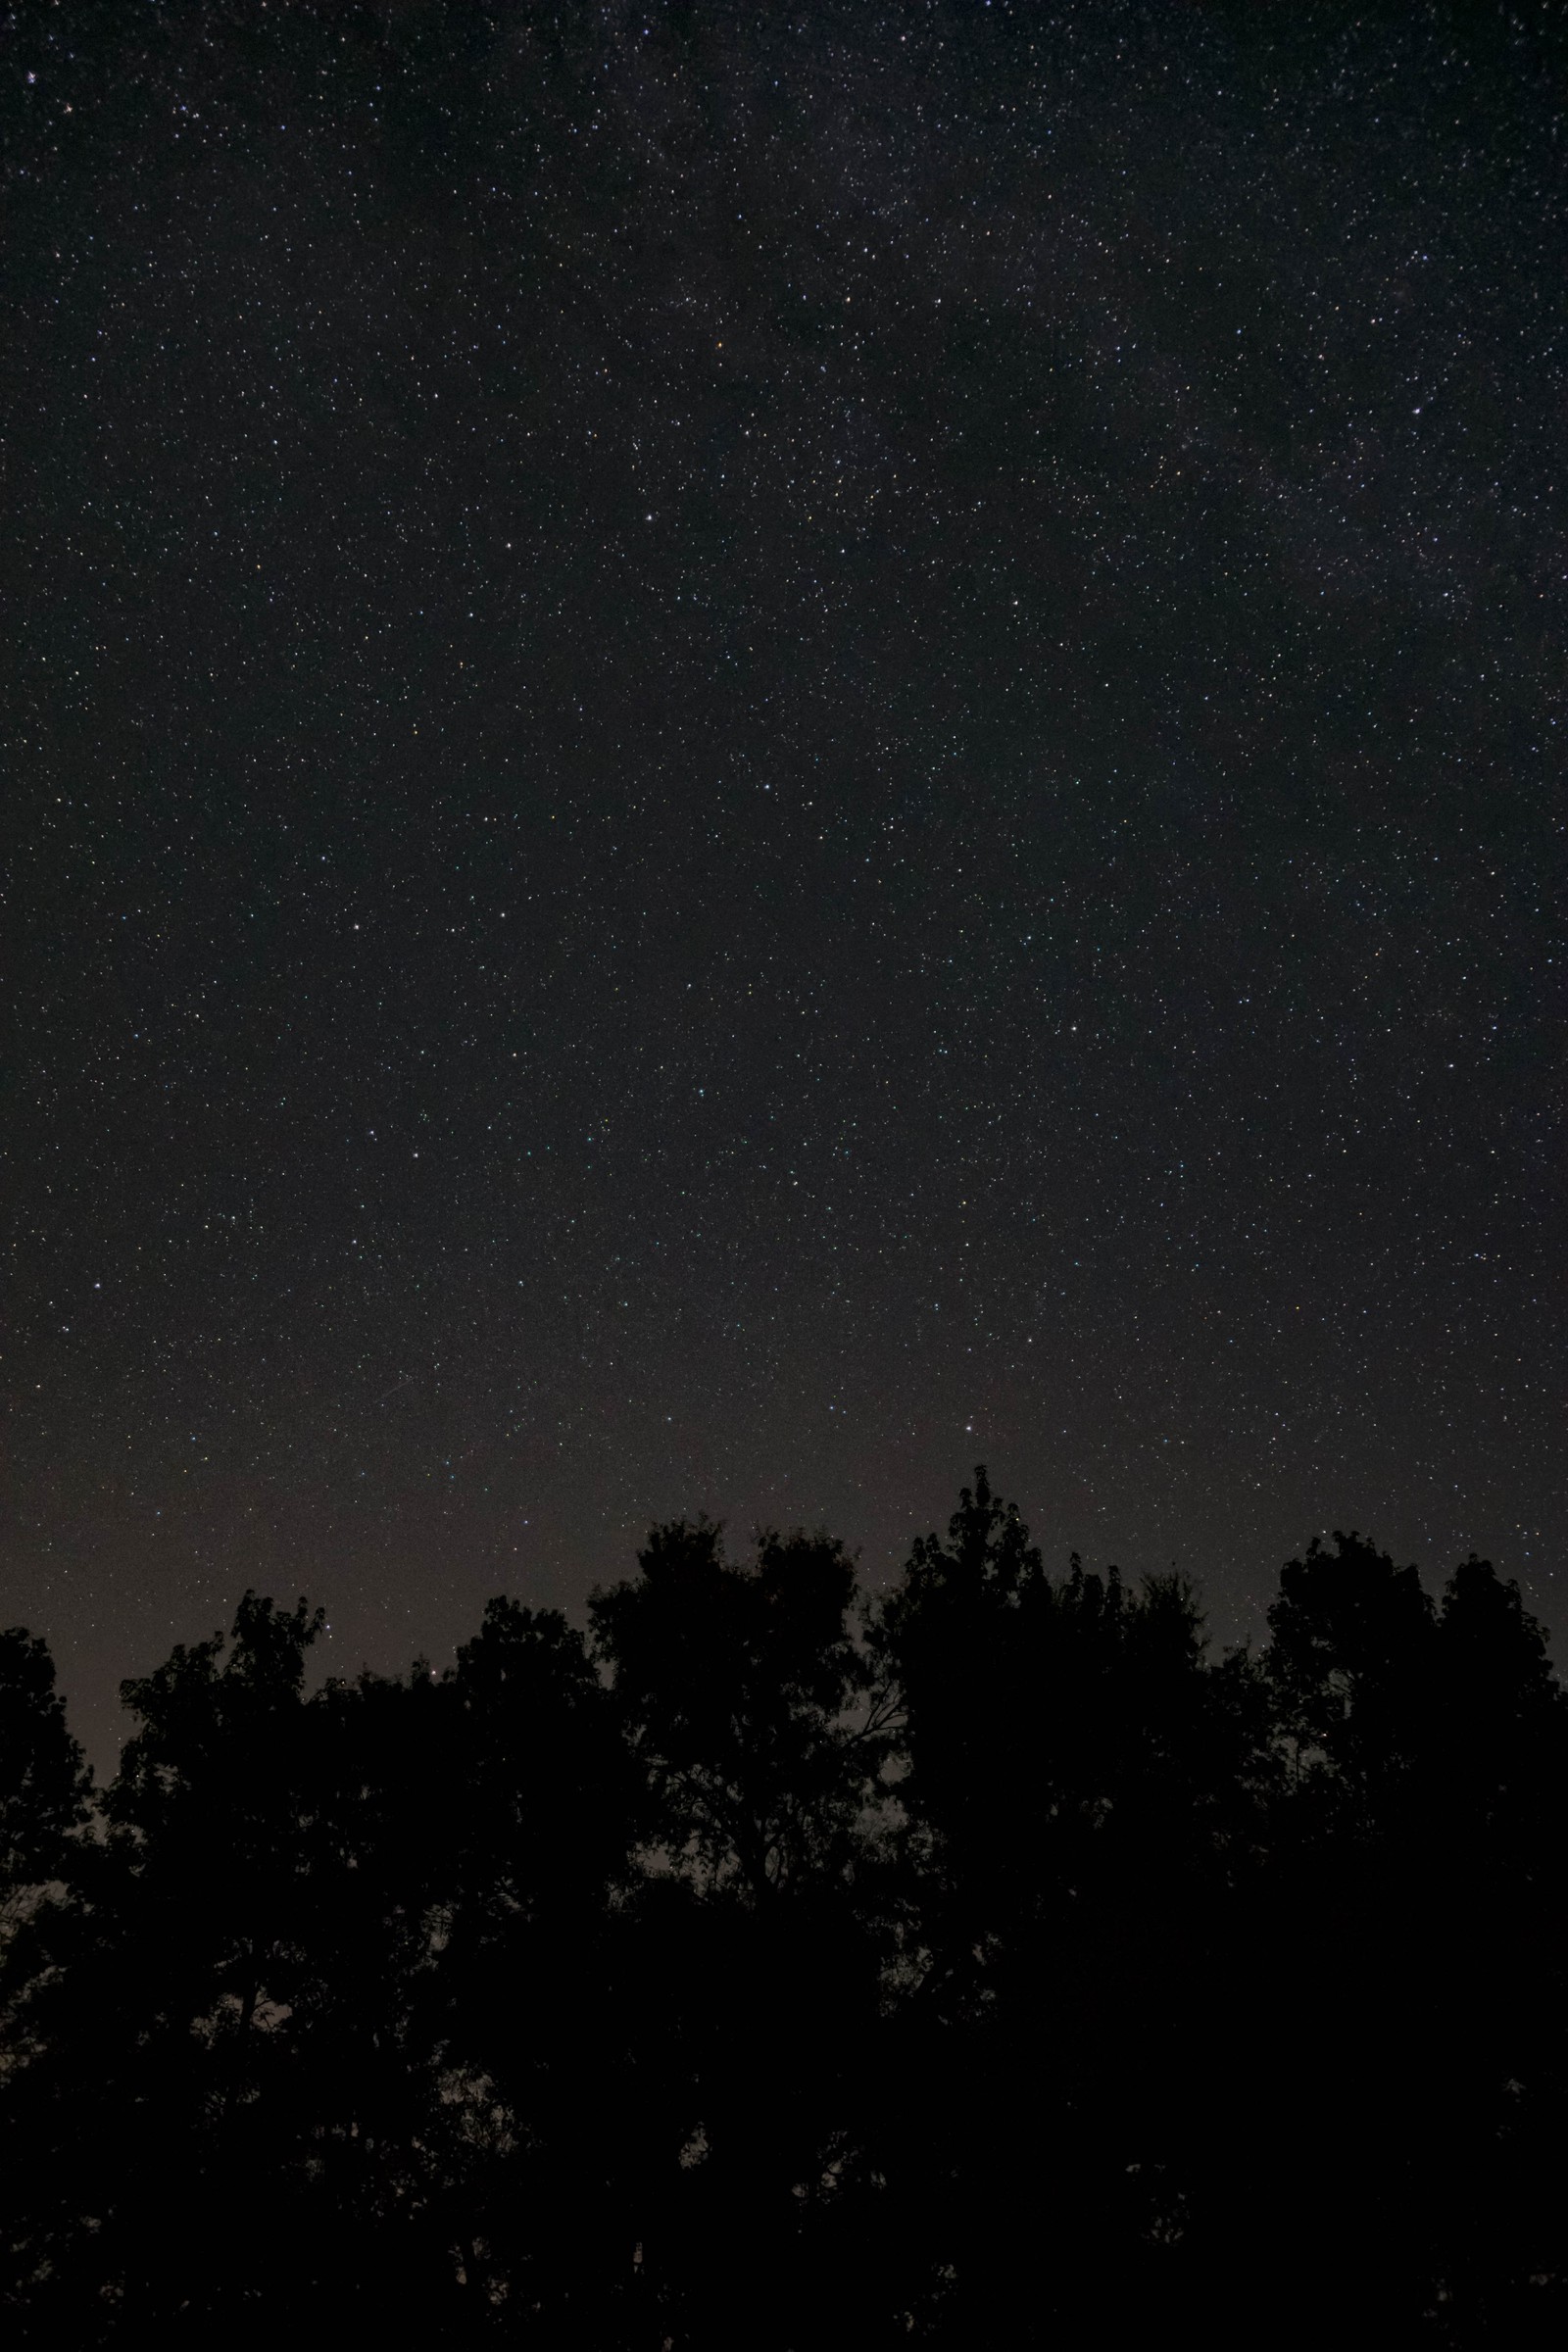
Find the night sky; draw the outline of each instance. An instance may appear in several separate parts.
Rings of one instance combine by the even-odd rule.
[[[7,1500],[0,1609],[52,1641],[79,1732],[112,1758],[119,1680],[226,1620],[245,1586],[328,1605],[332,1672],[447,1657],[496,1590],[577,1611],[655,1519],[707,1508],[732,1526],[827,1522],[882,1580],[982,1458],[1047,1548],[1199,1577],[1220,1639],[1257,1633],[1278,1566],[1317,1529],[1357,1526],[1438,1577],[1475,1544],[1567,1636],[1563,1137],[1564,18],[1556,8],[907,5],[206,5],[27,0],[4,43],[5,803],[13,880],[5,1095]]]

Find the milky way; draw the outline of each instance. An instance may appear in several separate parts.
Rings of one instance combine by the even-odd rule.
[[[1436,1573],[1476,1544],[1563,1629],[1562,779],[1555,699],[1563,613],[1561,47],[1553,11],[947,7],[20,7],[6,71],[7,753],[18,1009],[7,1075],[10,1495],[0,1613],[50,1635],[83,1734],[112,1748],[117,1680],[223,1620],[246,1585],[328,1604],[335,1672],[448,1652],[497,1589],[576,1608],[654,1518],[706,1508],[736,1525],[826,1521],[882,1577],[982,1457],[1048,1549],[1199,1576],[1223,1639],[1256,1632],[1277,1565],[1317,1528],[1357,1525]]]

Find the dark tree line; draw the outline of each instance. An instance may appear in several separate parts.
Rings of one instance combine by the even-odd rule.
[[[839,1543],[768,1534],[737,1564],[707,1523],[656,1529],[633,1580],[594,1596],[587,1633],[501,1599],[449,1670],[304,1689],[320,1616],[246,1594],[229,1635],[186,1647],[123,1691],[137,1728],[111,1786],[92,1790],[38,1641],[0,1634],[0,2296],[11,2341],[274,2346],[289,2328],[354,2328],[395,2342],[637,2348],[1124,2345],[1185,2332],[1211,2345],[1525,2345],[1568,2340],[1568,1705],[1515,1587],[1471,1558],[1433,1603],[1418,1578],[1352,1535],[1285,1567],[1261,1649],[1211,1657],[1193,1592],[1180,1578],[1054,1577],[982,1473],[890,1595],[866,1606]]]

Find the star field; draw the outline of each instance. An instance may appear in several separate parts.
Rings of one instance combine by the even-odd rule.
[[[576,1608],[657,1516],[829,1523],[880,1577],[982,1457],[1048,1547],[1198,1575],[1224,1639],[1256,1632],[1276,1567],[1317,1528],[1356,1525],[1436,1572],[1476,1544],[1564,1630],[1562,564],[1561,39],[1546,9],[857,8],[344,6],[18,7],[7,61],[8,716],[16,1004],[4,1138],[14,1309],[6,1357],[12,1479],[0,1613],[49,1635],[84,1736],[113,1748],[118,1680],[220,1622],[247,1584],[329,1605],[334,1671],[446,1652],[495,1590]]]

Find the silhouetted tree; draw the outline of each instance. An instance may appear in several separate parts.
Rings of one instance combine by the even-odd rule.
[[[28,2244],[29,2195],[40,2155],[24,2127],[28,2074],[48,2063],[57,2027],[47,1993],[74,1945],[75,1921],[66,1885],[79,1869],[92,1784],[79,1747],[69,1732],[48,1646],[20,1627],[0,1632],[0,2310],[20,2303],[7,2289],[27,2282],[35,2266]]]
[[[863,1703],[871,1682],[870,1665],[853,1639],[854,1568],[841,1544],[825,1537],[761,1535],[754,1566],[737,1567],[724,1558],[719,1528],[703,1521],[658,1527],[639,1556],[640,1578],[593,1595],[589,1613],[634,1752],[644,1768],[655,1806],[650,1833],[663,1859],[712,1887],[736,1887],[759,1904],[811,1873],[820,1878],[846,1868],[879,1758],[880,1718]]]
[[[926,2270],[919,2323],[944,2340],[970,2340],[1027,2307],[1053,2328],[1137,2324],[1180,2207],[1173,2177],[1180,2116],[1194,2089],[1193,2009],[1205,1970],[1223,1961],[1230,1878],[1250,1863],[1258,1836],[1254,1783],[1264,1726],[1252,1682],[1240,1668],[1209,1670],[1193,1593],[1178,1578],[1156,1578],[1130,1592],[1115,1572],[1051,1578],[1016,1510],[995,1496],[981,1468],[942,1540],[917,1542],[905,1579],[879,1612],[874,1644],[902,1703],[912,1933],[905,1955],[911,1984],[884,2107],[896,2120],[882,2171],[901,2180],[896,2204]],[[1052,2254],[1041,2246],[1044,2215],[1052,2216]]]
[[[1271,2323],[1286,2345],[1316,2343],[1351,2310],[1381,2342],[1495,2341],[1526,2342],[1561,2324],[1562,2230],[1541,2200],[1539,2118],[1562,2093],[1563,1870],[1547,1858],[1561,1832],[1563,1704],[1517,1593],[1476,1560],[1457,1570],[1437,1612],[1417,1577],[1358,1535],[1339,1535],[1283,1569],[1264,1666],[1285,1773],[1270,1813],[1270,1859],[1238,1979],[1239,2038],[1267,2062],[1227,2080],[1223,2127],[1207,2147],[1204,2235],[1245,2250],[1224,2267],[1238,2334],[1292,2293]],[[1259,2169],[1254,2152],[1273,2141],[1270,2167]]]
[[[86,1818],[92,1783],[79,1747],[67,1727],[64,1702],[55,1687],[55,1668],[46,1644],[18,1626],[0,1632],[0,1906],[9,1905],[23,1889],[44,1885],[64,1874],[73,1837]]]
[[[610,1696],[589,1660],[582,1637],[556,1612],[533,1612],[498,1598],[439,1688],[450,1766],[439,1811],[454,1852],[451,1885],[431,1984],[447,2159],[444,2230],[466,2302],[487,2320],[502,2311],[540,2343],[620,2342],[635,2287],[636,2202],[651,2123],[634,2022],[642,2003],[636,1936],[628,1914],[634,1846],[648,1803]]]
[[[715,2346],[733,2341],[736,2310],[753,2298],[747,2332],[759,2345],[794,2342],[823,2318],[825,2233],[815,2226],[834,2189],[834,2154],[850,2130],[863,2035],[876,2017],[877,1958],[860,1898],[887,1739],[868,1658],[854,1638],[855,1574],[841,1544],[825,1537],[760,1535],[751,1564],[728,1562],[716,1526],[679,1522],[655,1530],[639,1557],[639,1578],[593,1596],[590,1617],[629,1743],[648,1787],[640,1946],[660,2000],[651,2037],[669,2103],[662,2180],[648,2205],[641,2262],[665,2338]],[[771,2282],[760,2306],[754,2282]]]
[[[231,1627],[123,1687],[134,1735],[96,1804],[41,1642],[0,1634],[0,2313],[17,2342],[270,2345],[290,2327],[435,2342],[686,2352],[733,2347],[1091,2345],[1184,2335],[1220,2347],[1546,2345],[1568,2321],[1561,2142],[1568,2116],[1568,1704],[1517,1588],[1472,1557],[1434,1598],[1367,1538],[1342,1534],[1285,1565],[1262,1650],[1211,1656],[1193,1589],[1177,1576],[1056,1575],[983,1472],[874,1606],[834,1539],[764,1532],[741,1562],[705,1520],[653,1529],[632,1579],[593,1597],[588,1631],[498,1598],[450,1667],[306,1687],[320,1613],[245,1594]]]

